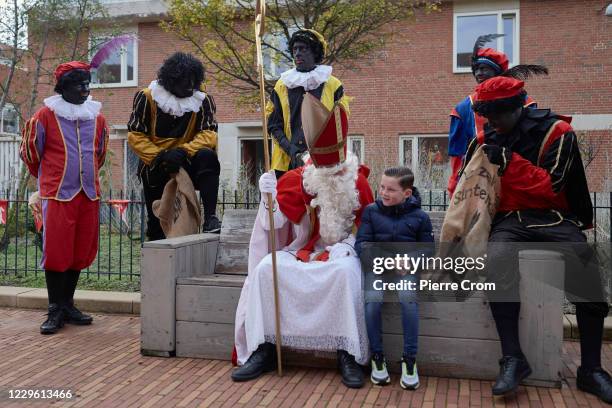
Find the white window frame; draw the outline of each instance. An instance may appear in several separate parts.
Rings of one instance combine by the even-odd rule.
[[[398,154],[399,152],[398,163],[401,166],[403,166],[405,161],[404,148],[404,141],[411,140],[412,142],[411,163],[412,161],[414,168],[414,163],[417,163],[418,159],[418,147],[416,150],[414,146],[418,146],[418,135],[408,135],[404,134],[399,136],[399,147]],[[415,173],[417,171],[414,169],[410,169]]]
[[[360,159],[359,164],[364,164],[365,162],[365,140],[363,135],[348,135],[347,140],[347,142],[349,149],[352,144],[353,141],[359,141],[360,143],[360,150],[359,155]]]
[[[489,11],[469,12],[455,12],[453,16],[453,73],[470,73],[472,72],[470,67],[457,67],[457,22],[458,18],[463,17],[483,15],[497,15],[497,33],[503,33],[503,15],[514,14],[515,18],[515,31],[513,39],[514,48],[513,53],[514,60],[510,62],[509,66],[511,67],[520,63],[520,9],[494,9]],[[504,53],[504,46],[503,41],[504,37],[501,37],[496,40],[497,44],[496,49]]]
[[[13,110],[17,114],[17,110],[14,105],[7,103],[6,102],[3,108],[1,112],[0,110],[0,136],[18,136],[20,133],[20,128],[19,117],[17,117],[17,129],[15,133],[10,133],[4,132],[4,118],[5,110]]]
[[[93,89],[108,88],[115,88],[134,87],[138,86],[138,50],[139,48],[137,39],[136,38],[134,46],[134,65],[133,80],[124,80],[127,76],[127,52],[123,52],[121,55],[121,82],[100,84],[98,83],[91,83],[89,87]],[[138,27],[128,27],[122,29],[122,34],[133,34],[137,37],[138,31]],[[103,37],[106,35],[112,35],[102,30],[94,30],[92,33],[97,36]],[[91,34],[90,32],[89,41],[89,48],[92,49],[91,38]]]
[[[411,151],[412,159],[412,165],[411,169],[413,173],[416,180],[420,180],[420,176],[419,155],[419,139],[430,138],[448,138],[448,134],[402,134],[399,136],[398,157],[398,164],[403,167],[404,163],[404,152],[403,145],[405,140],[412,140],[412,153]]]

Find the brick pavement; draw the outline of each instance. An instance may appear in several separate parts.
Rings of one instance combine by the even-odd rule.
[[[462,379],[422,377],[420,387],[416,392],[402,391],[395,376],[393,385],[378,387],[368,384],[360,390],[348,389],[341,384],[339,376],[333,370],[287,368],[282,379],[271,373],[256,381],[245,383],[232,383],[229,377],[231,366],[229,362],[186,358],[164,358],[144,357],[139,354],[139,318],[133,316],[95,315],[94,325],[87,327],[68,326],[55,336],[41,336],[37,331],[44,315],[39,311],[0,308],[0,392],[12,388],[61,388],[74,390],[78,397],[69,401],[19,402],[11,403],[6,399],[0,401],[0,407],[50,406],[55,407],[187,407],[327,407],[472,407],[572,407],[603,406],[595,398],[576,390],[574,376],[579,359],[577,342],[564,342],[564,371],[568,380],[560,390],[534,387],[521,387],[515,398],[495,398],[490,393],[491,382]],[[605,366],[612,367],[612,343],[605,343]]]

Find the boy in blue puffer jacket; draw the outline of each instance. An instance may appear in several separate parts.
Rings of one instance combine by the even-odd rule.
[[[395,167],[384,170],[379,189],[379,198],[364,210],[356,239],[355,248],[360,255],[362,242],[434,242],[430,217],[421,209],[421,201],[417,189],[413,186],[414,176],[411,170],[405,167]],[[404,334],[404,345],[402,363],[402,376],[400,382],[402,388],[415,390],[419,385],[419,381],[416,363],[418,336],[418,308],[414,291],[398,291],[402,314],[402,323]],[[376,301],[366,301],[365,308],[367,330],[372,354],[371,363],[372,370],[371,381],[378,385],[389,384],[390,380],[383,352],[381,314],[383,291],[375,293]],[[415,275],[408,275],[406,279],[415,279]]]

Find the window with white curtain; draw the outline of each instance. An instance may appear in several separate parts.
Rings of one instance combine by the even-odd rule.
[[[91,87],[120,87],[137,86],[138,72],[138,46],[137,41],[135,38],[125,46],[111,54],[98,68],[91,71]],[[94,31],[90,35],[90,53],[92,57],[106,42],[114,37],[107,33]],[[128,30],[124,33],[136,32],[137,28],[133,30]]]

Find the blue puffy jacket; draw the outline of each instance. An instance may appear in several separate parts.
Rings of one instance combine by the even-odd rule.
[[[373,203],[367,206],[364,211],[361,218],[361,223],[356,238],[355,249],[359,255],[361,251],[361,243],[366,242],[434,242],[431,220],[428,215],[421,208],[421,200],[417,189],[413,187],[413,194],[401,204],[394,206],[384,206],[382,200],[378,199]]]

